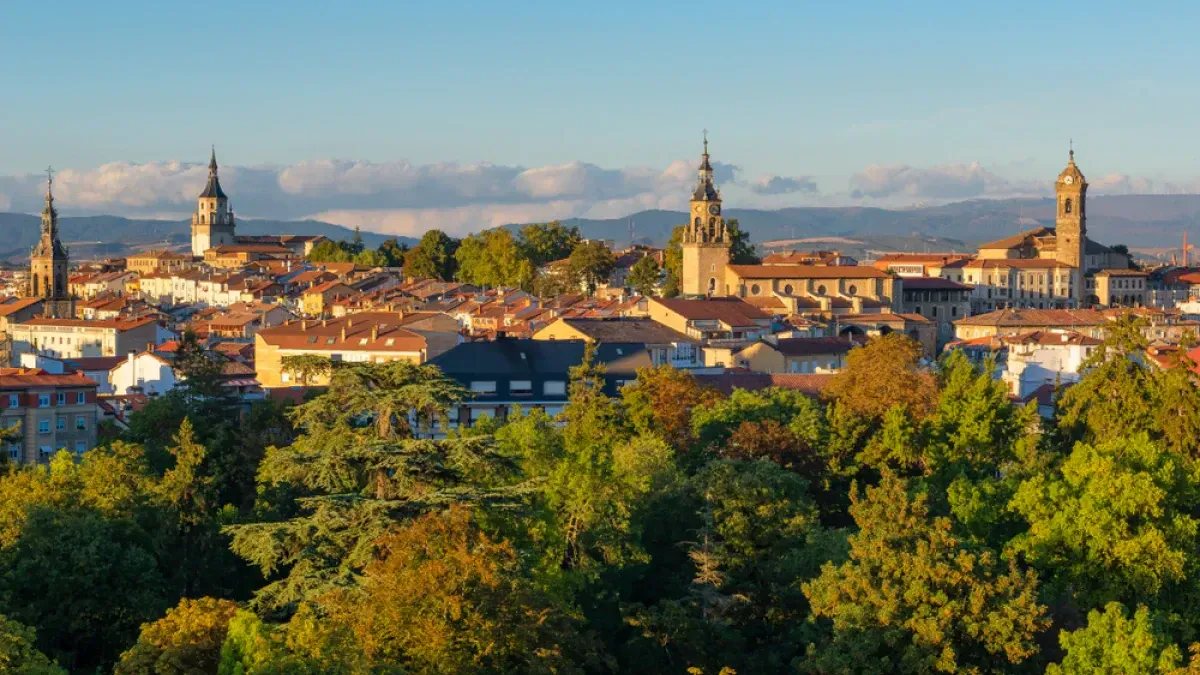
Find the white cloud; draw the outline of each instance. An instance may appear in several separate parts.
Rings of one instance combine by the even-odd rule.
[[[950,164],[924,169],[902,164],[888,165],[869,165],[863,171],[851,177],[852,194],[876,198],[899,196],[922,199],[958,199],[1007,194],[1014,188],[1008,181],[985,169],[978,162],[967,165],[961,164]]]
[[[765,195],[776,195],[796,193],[816,193],[818,188],[814,180],[809,177],[792,177],[763,175],[756,181],[749,185],[749,189],[756,194]]]

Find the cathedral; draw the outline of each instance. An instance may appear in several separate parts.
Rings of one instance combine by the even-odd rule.
[[[203,192],[199,195],[197,209],[192,216],[191,229],[191,251],[193,256],[202,258],[207,250],[236,243],[234,213],[230,207],[228,198],[221,188],[218,175],[218,167],[214,147],[210,158],[208,182]]]
[[[28,296],[43,299],[43,316],[56,318],[74,318],[74,303],[69,291],[69,255],[59,238],[57,213],[52,192],[53,176],[48,173],[45,206],[41,215],[41,230],[39,240],[31,252],[28,287]]]

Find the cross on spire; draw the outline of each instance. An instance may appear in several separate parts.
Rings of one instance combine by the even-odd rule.
[[[1073,138],[1069,140],[1069,157],[1072,162],[1074,157],[1073,145]]]
[[[708,155],[708,143],[707,136],[708,130],[704,127],[703,132],[704,153]]]

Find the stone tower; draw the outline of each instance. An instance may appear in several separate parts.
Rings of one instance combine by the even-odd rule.
[[[228,203],[228,198],[221,188],[218,176],[218,169],[214,146],[210,160],[208,181],[205,190],[199,195],[197,209],[193,216],[191,226],[191,248],[193,256],[202,257],[208,249],[235,243],[235,221],[233,212]]]
[[[716,296],[725,295],[725,269],[729,262],[731,243],[721,211],[721,199],[713,181],[713,171],[710,161],[707,138],[705,133],[702,161],[699,170],[698,184],[691,198],[689,214],[690,218],[681,241],[682,257],[682,268],[681,293],[685,296]]]
[[[1056,258],[1059,262],[1079,269],[1080,288],[1086,264],[1086,212],[1085,205],[1087,185],[1086,179],[1075,163],[1073,148],[1070,152],[1068,165],[1059,175],[1055,184],[1056,198]]]
[[[43,299],[43,314],[48,317],[61,318],[74,318],[74,305],[69,289],[69,257],[67,249],[61,243],[58,233],[57,212],[53,205],[52,184],[52,175],[48,174],[47,190],[44,209],[41,216],[41,232],[39,241],[32,250],[28,288],[30,296]]]

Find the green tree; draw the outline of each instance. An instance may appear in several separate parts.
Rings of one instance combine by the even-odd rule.
[[[1113,601],[1105,606],[1103,613],[1097,610],[1089,611],[1087,626],[1074,631],[1061,631],[1059,640],[1066,654],[1060,664],[1050,664],[1046,671],[1047,675],[1088,675],[1106,673],[1121,673],[1125,675],[1156,675],[1176,672],[1184,662],[1181,650],[1169,639],[1160,617],[1153,616],[1146,606],[1140,606],[1131,618],[1124,605]]]
[[[285,355],[281,360],[281,366],[283,370],[291,375],[300,386],[307,386],[317,378],[329,376],[334,363],[326,356],[315,354]]]
[[[739,265],[746,264],[759,264],[761,260],[756,253],[755,246],[750,242],[749,235],[741,230],[738,219],[732,218],[726,220],[726,230],[730,243],[730,263]]]
[[[907,336],[897,333],[872,338],[864,347],[852,349],[847,355],[845,366],[831,381],[823,392],[823,396],[837,401],[862,418],[878,422],[896,405],[903,405],[914,418],[921,421],[930,413],[937,399],[937,384],[933,375],[920,366],[922,351],[920,344]]]
[[[183,599],[176,607],[169,609],[164,617],[142,626],[137,642],[122,654],[113,675],[188,675],[217,672],[221,651],[227,635],[229,624],[237,612],[237,605],[231,601],[205,597],[197,600]]]
[[[409,249],[408,245],[399,243],[398,239],[394,237],[385,240],[379,247],[378,250],[384,261],[384,266],[392,268],[403,267],[406,255]]]
[[[681,293],[682,285],[682,252],[681,243],[687,225],[682,225],[674,228],[664,251],[664,261],[665,279],[662,291],[662,297],[676,297]]]
[[[354,256],[353,261],[356,265],[370,268],[385,267],[389,264],[386,256],[378,250],[372,249],[365,249]]]
[[[567,228],[557,221],[543,224],[531,224],[523,226],[520,231],[520,244],[526,256],[535,268],[539,268],[550,262],[563,259],[569,256],[582,240],[579,228],[572,226]]]
[[[645,297],[653,296],[658,289],[662,279],[662,269],[658,263],[652,255],[647,254],[633,264],[626,280],[627,284],[638,294]]]
[[[1046,628],[1045,607],[1037,603],[1037,581],[1033,572],[1020,573],[1012,562],[1004,566],[991,550],[970,548],[952,534],[949,518],[930,518],[925,496],[910,496],[903,481],[886,472],[879,487],[867,487],[865,499],[852,489],[850,510],[860,530],[850,537],[850,560],[840,565],[826,564],[818,578],[802,585],[815,616],[828,620],[832,626],[831,637],[811,647],[802,669],[812,672],[903,673],[953,672],[976,673],[998,671],[997,663],[1021,664],[1037,652],[1036,636]]]
[[[0,672],[13,673],[23,675],[67,675],[67,671],[61,668],[36,648],[36,634],[33,630],[0,614]]]
[[[589,295],[593,295],[599,285],[607,282],[615,266],[615,258],[612,252],[603,242],[593,240],[577,244],[570,254],[569,261],[570,275],[579,281],[586,288]]]
[[[379,538],[408,519],[458,503],[510,501],[514,492],[497,485],[498,475],[512,473],[508,463],[495,453],[489,438],[474,438],[440,441],[414,439],[414,428],[442,415],[466,394],[461,386],[446,378],[436,367],[395,361],[383,364],[354,364],[334,369],[331,385],[325,394],[294,409],[293,420],[303,432],[291,446],[269,449],[258,474],[264,490],[288,485],[302,494],[288,518],[228,526],[236,553],[278,579],[259,590],[256,602],[264,608],[289,609],[337,588],[356,585],[363,569],[374,559]]]
[[[337,263],[350,262],[353,256],[348,249],[348,245],[344,242],[325,241],[315,245],[306,258],[309,262],[318,263]]]
[[[404,255],[404,274],[409,277],[438,279],[448,281],[454,278],[457,265],[455,255],[459,245],[459,241],[450,237],[440,230],[433,229],[426,232],[415,246]]]
[[[471,235],[462,241],[454,255],[457,263],[457,277],[464,282],[483,287],[513,286],[527,288],[531,286],[535,273],[533,265],[509,230],[499,227]]]
[[[1096,445],[1079,443],[1058,469],[1049,474],[1032,476],[1021,485],[1010,506],[1030,523],[1029,530],[1012,541],[1012,548],[1044,572],[1059,594],[1066,594],[1085,609],[1099,607],[1111,601],[1137,602],[1160,598],[1163,604],[1195,597],[1194,589],[1179,586],[1198,572],[1194,543],[1200,524],[1193,512],[1200,494],[1200,474],[1192,463],[1165,451],[1143,433],[1128,437],[1117,437]]]
[[[679,452],[687,452],[695,439],[691,424],[692,414],[699,409],[711,406],[723,398],[719,391],[702,386],[688,371],[665,365],[638,369],[636,380],[622,388],[620,394],[629,422],[637,433],[648,435],[652,434],[660,436]]]

